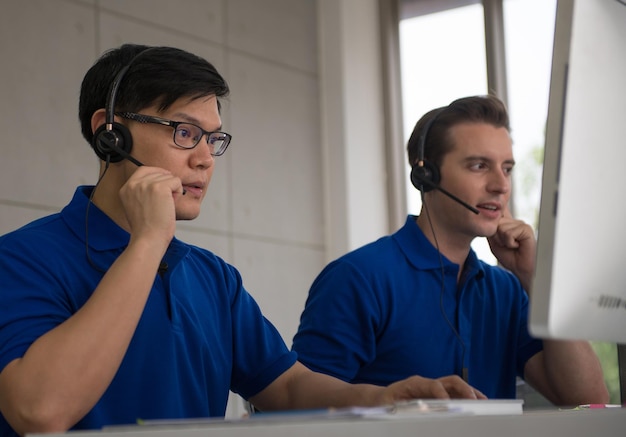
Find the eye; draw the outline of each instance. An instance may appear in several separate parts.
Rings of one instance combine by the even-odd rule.
[[[186,147],[194,147],[199,141],[202,137],[203,133],[201,129],[195,125],[182,123],[178,125],[175,132],[175,141],[179,146]]]
[[[181,139],[188,139],[193,137],[193,130],[194,132],[193,126],[185,124],[180,124],[176,129],[176,135]]]
[[[478,171],[488,168],[485,162],[481,161],[476,161],[478,162],[471,163],[469,167],[471,170]]]

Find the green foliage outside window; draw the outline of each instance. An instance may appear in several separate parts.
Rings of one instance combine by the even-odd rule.
[[[617,345],[614,343],[596,342],[592,342],[592,345],[601,362],[603,369],[605,382],[609,391],[610,397],[610,403],[615,404],[621,404],[620,393],[619,368],[617,357]]]

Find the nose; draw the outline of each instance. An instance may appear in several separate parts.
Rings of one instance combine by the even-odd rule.
[[[192,167],[205,169],[211,167],[215,159],[215,158],[211,153],[211,146],[203,139],[191,150],[192,154],[190,158],[191,164]]]
[[[502,169],[495,169],[491,173],[489,179],[487,187],[488,191],[503,194],[509,193],[511,186],[511,175],[506,170]]]

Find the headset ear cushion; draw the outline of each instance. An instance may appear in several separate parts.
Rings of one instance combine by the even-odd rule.
[[[91,145],[98,157],[102,160],[107,160],[107,156],[111,163],[115,163],[121,161],[130,154],[132,147],[132,136],[127,127],[119,123],[114,122],[111,131],[107,130],[104,124],[99,127],[94,134]]]
[[[424,161],[422,166],[416,164],[412,167],[411,176],[411,182],[417,189],[423,192],[427,192],[432,190],[439,185],[440,179],[440,173],[437,166],[428,161]]]

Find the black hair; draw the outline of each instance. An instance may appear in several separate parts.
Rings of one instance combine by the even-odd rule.
[[[91,126],[91,118],[96,111],[106,107],[111,86],[119,72],[133,60],[131,65],[119,85],[115,100],[115,112],[136,112],[153,105],[158,105],[159,111],[164,111],[181,97],[198,98],[214,95],[218,98],[218,111],[221,107],[219,99],[228,96],[229,88],[225,80],[211,63],[200,57],[180,49],[165,46],[152,48],[144,45],[125,44],[117,48],[105,52],[86,73],[82,82],[79,103],[79,118],[83,137],[92,145],[93,134]],[[150,48],[152,49],[134,59],[136,56]]]

